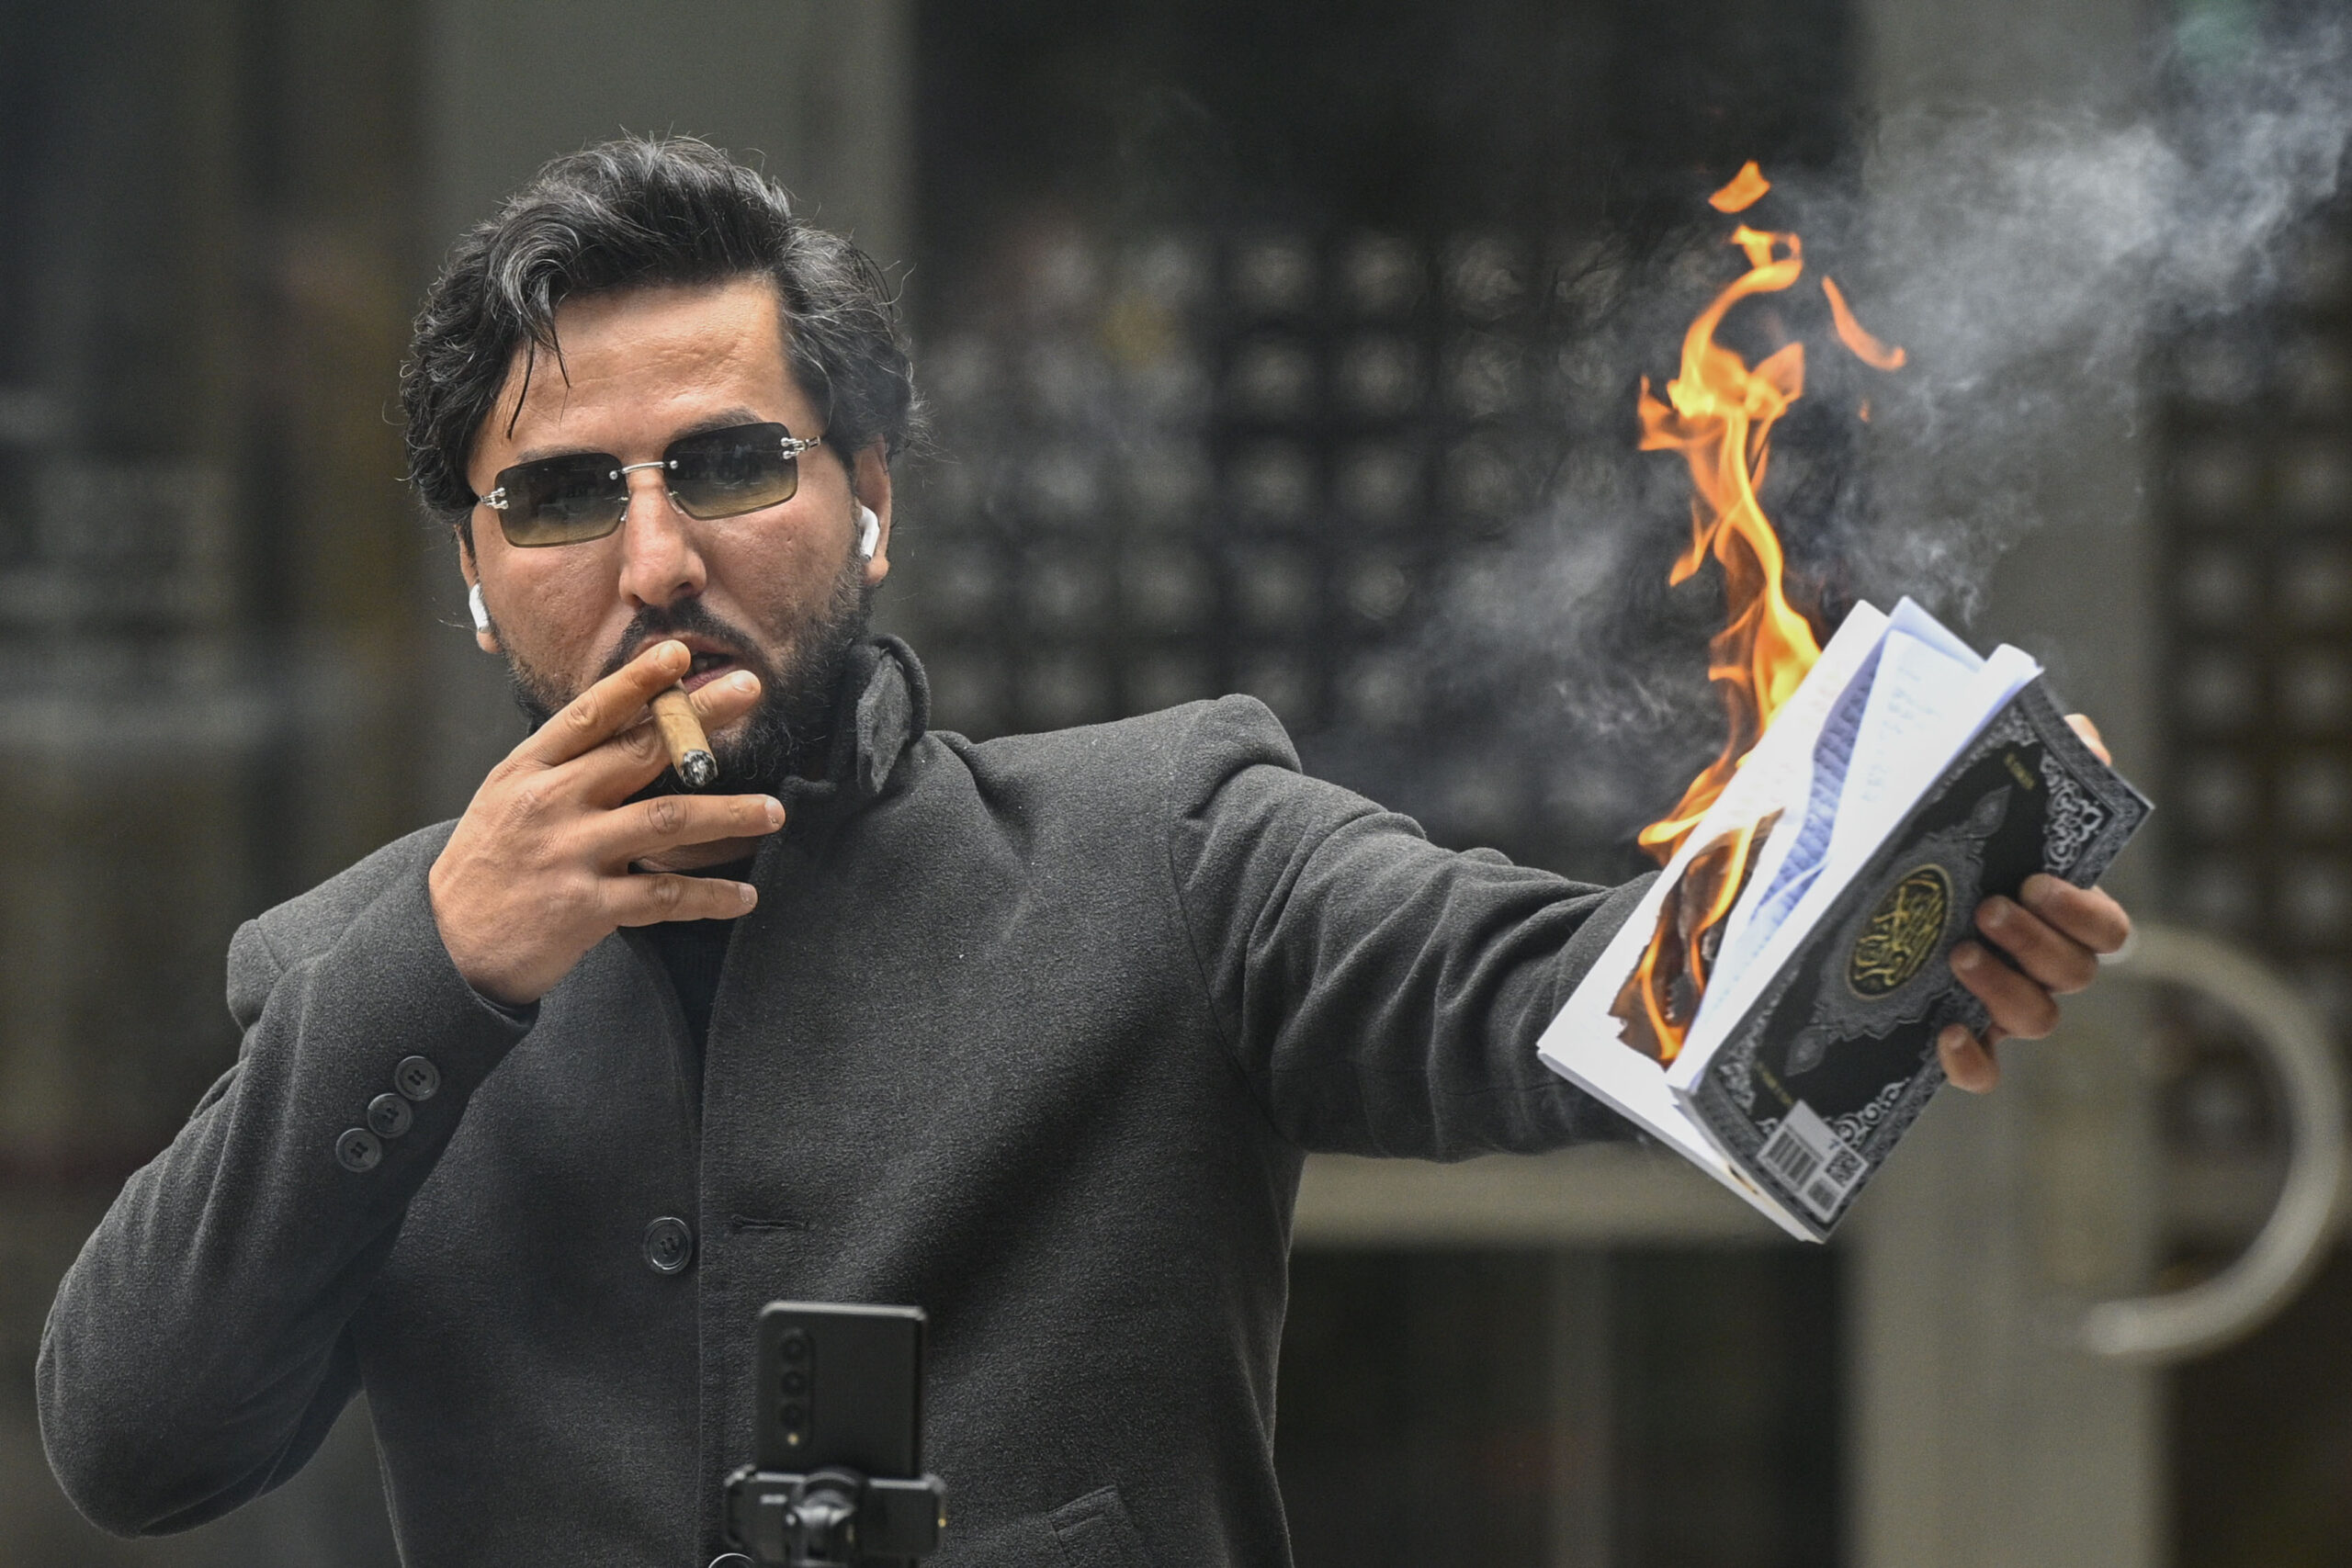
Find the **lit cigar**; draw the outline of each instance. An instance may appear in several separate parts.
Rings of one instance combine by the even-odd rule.
[[[715,781],[718,771],[707,738],[682,685],[674,685],[652,697],[650,706],[672,764],[681,779],[691,788],[701,789]]]

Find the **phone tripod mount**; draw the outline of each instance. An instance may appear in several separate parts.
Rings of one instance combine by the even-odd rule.
[[[935,1552],[944,1520],[944,1485],[935,1474],[914,1478],[870,1478],[846,1468],[830,1467],[804,1474],[744,1466],[726,1482],[726,1520],[730,1540],[747,1552],[716,1561],[711,1568],[851,1568],[873,1559],[914,1560]]]

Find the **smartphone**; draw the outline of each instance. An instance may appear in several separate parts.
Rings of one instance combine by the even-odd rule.
[[[757,1321],[758,1399],[755,1438],[757,1463],[762,1470],[805,1472],[832,1464],[875,1478],[910,1478],[922,1475],[922,1371],[925,1314],[916,1307],[776,1302],[762,1309]]]

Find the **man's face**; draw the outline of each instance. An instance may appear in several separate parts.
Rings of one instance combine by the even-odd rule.
[[[525,706],[542,717],[654,642],[674,636],[695,654],[688,688],[745,667],[763,681],[762,707],[712,736],[726,776],[737,783],[755,741],[771,750],[777,727],[821,723],[842,645],[863,626],[864,596],[887,574],[890,479],[879,453],[844,454],[827,445],[800,457],[797,493],[773,507],[714,521],[690,519],[671,502],[658,466],[628,473],[629,508],[620,526],[602,539],[534,548],[508,545],[491,509],[475,508],[467,578],[479,581],[495,628],[481,644],[507,657]],[[519,353],[468,464],[476,494],[488,493],[500,469],[536,458],[580,452],[609,453],[623,464],[655,463],[679,436],[722,426],[775,421],[798,436],[821,434],[815,411],[789,371],[778,297],[765,278],[748,278],[705,286],[658,288],[595,295],[560,305],[555,316],[562,362],[542,348],[527,377]],[[883,519],[882,541],[870,561],[856,556],[860,500]]]

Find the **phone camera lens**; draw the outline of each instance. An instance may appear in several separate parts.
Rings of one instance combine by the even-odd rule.
[[[780,1355],[786,1360],[797,1362],[806,1359],[808,1354],[809,1345],[808,1337],[804,1331],[794,1330],[782,1337],[779,1345]]]
[[[807,1373],[797,1370],[789,1370],[781,1374],[780,1386],[783,1393],[795,1395],[804,1393],[808,1385]]]
[[[779,1423],[787,1427],[798,1427],[804,1424],[806,1414],[804,1406],[796,1402],[787,1402],[779,1406]]]

